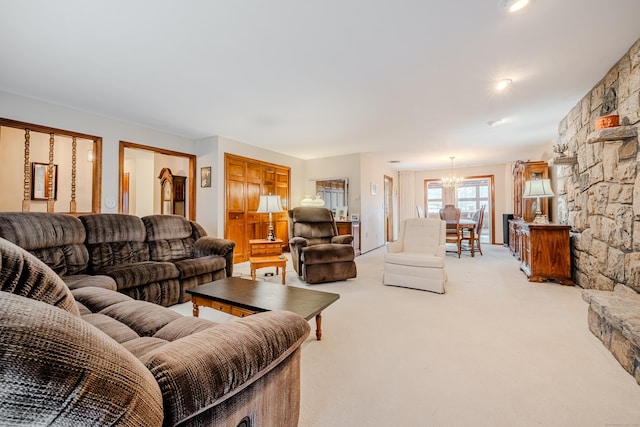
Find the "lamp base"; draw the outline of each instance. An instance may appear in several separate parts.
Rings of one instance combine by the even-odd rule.
[[[274,241],[276,240],[273,227],[271,224],[269,225],[268,234],[266,240],[270,241]]]
[[[538,214],[532,223],[535,224],[549,224],[548,218],[547,215]]]

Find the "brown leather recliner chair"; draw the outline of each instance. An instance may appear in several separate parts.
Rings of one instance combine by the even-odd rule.
[[[353,235],[338,235],[336,226],[332,212],[328,209],[315,207],[298,207],[288,211],[289,221],[289,243],[293,266],[296,271],[306,282],[310,284],[344,280],[356,277],[357,272],[354,260]]]

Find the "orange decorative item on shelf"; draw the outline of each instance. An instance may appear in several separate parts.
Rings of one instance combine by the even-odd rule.
[[[615,127],[619,126],[619,115],[606,115],[608,116],[603,116],[596,118],[595,123],[595,130],[601,129],[602,128],[606,128]]]

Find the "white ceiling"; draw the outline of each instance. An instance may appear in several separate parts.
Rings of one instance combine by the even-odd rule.
[[[528,7],[511,15],[495,0],[180,0],[57,0],[0,0],[0,90],[6,91],[152,127],[194,139],[218,135],[306,159],[368,151],[384,161],[401,160],[395,169],[429,169],[449,167],[449,156],[456,156],[455,166],[490,164],[538,157],[556,136],[558,123],[640,36],[640,0],[532,0]],[[501,94],[493,86],[502,78],[512,78],[513,86]],[[506,123],[492,128],[486,122],[504,118]]]

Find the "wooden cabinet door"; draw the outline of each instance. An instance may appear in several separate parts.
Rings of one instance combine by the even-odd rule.
[[[226,177],[226,207],[225,238],[233,241],[237,244],[234,250],[234,263],[243,261],[248,256],[247,249],[245,212],[246,210],[246,164],[230,159],[226,159],[225,165]]]
[[[549,177],[549,168],[547,163],[542,161],[535,161],[529,162],[517,161],[513,171],[514,185],[514,219],[522,219],[526,222],[532,222],[535,218],[535,213],[536,209],[535,204],[538,201],[534,198],[522,198],[526,182],[533,179],[545,179]],[[549,215],[549,198],[541,198],[541,210],[544,215]]]
[[[225,228],[225,238],[235,241],[234,262],[242,262],[248,260],[250,252],[249,240],[262,239],[267,237],[269,221],[267,214],[258,214],[257,212],[261,195],[278,194],[281,198],[284,212],[273,214],[274,230],[277,238],[288,244],[288,219],[286,211],[289,205],[289,190],[290,170],[291,169],[225,153],[225,185],[226,189]],[[287,245],[284,250],[289,250]]]

